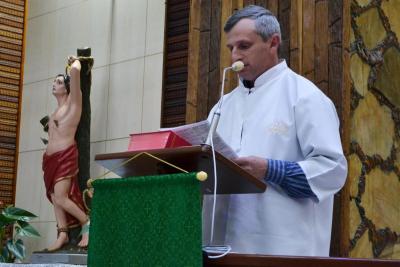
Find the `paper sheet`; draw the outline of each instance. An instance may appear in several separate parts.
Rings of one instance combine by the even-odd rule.
[[[162,129],[160,130],[170,130],[187,141],[193,145],[197,145],[204,144],[206,140],[210,127],[209,121],[205,120],[196,123],[179,126],[174,128]],[[215,150],[229,159],[233,159],[237,158],[237,154],[233,151],[231,147],[229,147],[217,133],[214,133],[213,140]]]

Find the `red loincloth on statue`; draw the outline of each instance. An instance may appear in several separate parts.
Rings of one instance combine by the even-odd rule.
[[[77,179],[78,170],[78,150],[76,144],[74,144],[64,150],[56,152],[50,155],[44,153],[43,158],[42,168],[44,172],[44,179],[46,190],[46,195],[50,202],[52,203],[51,196],[54,192],[54,187],[56,183],[62,180],[67,179],[71,179],[71,183],[69,192],[68,197],[80,208],[86,213],[86,210],[83,203],[82,194],[79,187]],[[66,212],[67,222],[67,227],[74,227],[80,225],[79,221],[73,216]]]

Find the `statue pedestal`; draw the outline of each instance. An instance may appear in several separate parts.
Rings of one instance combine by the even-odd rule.
[[[79,234],[81,230],[81,226],[77,226],[79,227],[70,228],[68,233],[69,243],[64,245],[61,249],[56,251],[50,252],[45,250],[33,252],[31,257],[30,262],[34,264],[50,264],[57,263],[62,264],[66,264],[87,265],[87,250],[82,249],[77,246],[80,240]]]
[[[83,265],[87,265],[87,253],[85,252],[77,252],[62,250],[55,252],[34,252],[31,257],[30,259],[30,263],[35,264],[50,264],[57,263],[68,264]]]

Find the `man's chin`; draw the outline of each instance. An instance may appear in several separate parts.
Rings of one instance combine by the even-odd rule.
[[[253,81],[254,79],[254,75],[250,75],[247,73],[241,74],[243,73],[239,73],[239,77],[244,80],[246,80]]]

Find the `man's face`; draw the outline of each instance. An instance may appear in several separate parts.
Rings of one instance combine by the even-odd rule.
[[[59,76],[55,78],[53,82],[53,86],[52,89],[53,95],[62,95],[67,93],[67,92],[64,81],[64,77],[60,76]]]
[[[253,81],[264,72],[278,63],[278,49],[280,40],[277,34],[275,34],[265,42],[261,36],[256,33],[255,28],[255,22],[250,19],[241,19],[227,34],[227,47],[230,49],[232,62],[235,62],[239,60],[243,61],[244,65],[244,69],[239,72],[239,76],[244,79]]]

